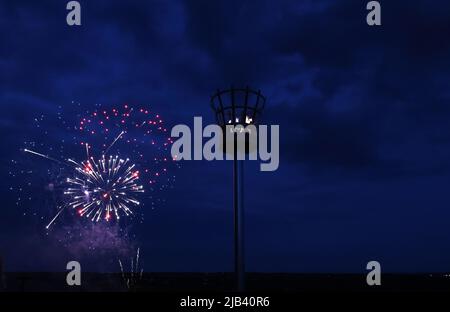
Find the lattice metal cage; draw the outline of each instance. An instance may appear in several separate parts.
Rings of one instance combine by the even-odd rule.
[[[242,125],[244,126],[257,123],[264,108],[266,99],[259,90],[255,91],[248,87],[244,88],[235,88],[231,87],[230,89],[222,90],[218,90],[211,98],[211,106],[215,113],[217,124],[223,127],[227,125]]]

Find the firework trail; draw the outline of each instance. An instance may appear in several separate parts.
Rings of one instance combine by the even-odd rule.
[[[126,131],[122,131],[114,140],[108,147],[105,151],[104,153],[107,153],[112,146],[116,143],[118,139],[120,139],[125,132]],[[88,146],[87,143],[86,146]]]
[[[122,279],[127,288],[130,289],[136,286],[139,281],[142,280],[143,273],[143,269],[141,268],[139,272],[139,262],[140,250],[138,247],[135,259],[131,257],[131,266],[130,264],[131,269],[129,273],[125,273],[123,266],[123,265],[120,259],[118,260],[121,272]]]
[[[51,221],[47,224],[46,229],[50,229],[48,228],[52,225],[62,212],[67,206],[68,205],[63,205],[65,206],[59,207],[58,211]]]
[[[47,159],[58,163],[60,164],[64,164],[64,163],[56,159],[46,155],[30,150],[25,148],[24,151],[24,152],[36,155]]]

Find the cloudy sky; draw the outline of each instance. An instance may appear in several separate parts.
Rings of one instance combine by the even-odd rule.
[[[82,27],[69,27],[66,23],[66,1],[3,1],[0,5],[0,133],[3,144],[0,167],[3,178],[1,183],[0,252],[9,270],[60,271],[76,256],[92,270],[115,270],[115,263],[105,267],[101,265],[111,253],[75,253],[66,245],[62,246],[29,215],[15,205],[14,195],[9,191],[11,160],[25,156],[19,150],[32,133],[32,121],[38,116],[55,114],[59,106],[67,113],[91,109],[95,104],[118,105],[125,103],[148,105],[161,113],[169,124],[192,124],[193,116],[203,116],[206,122],[213,122],[208,100],[215,90],[233,85],[259,88],[267,98],[263,123],[280,125],[280,168],[274,172],[260,172],[256,163],[247,161],[245,171],[247,270],[252,271],[313,272],[363,272],[369,260],[379,260],[384,271],[401,272],[449,271],[450,267],[450,106],[450,17],[450,4],[425,1],[382,1],[382,27],[367,27],[365,1],[234,1],[82,1]],[[228,162],[190,161],[176,172],[177,180],[164,205],[145,212],[145,224],[136,226],[133,246],[140,246],[147,271],[224,271],[232,269],[232,164]],[[50,131],[61,132],[56,124],[47,124]]]

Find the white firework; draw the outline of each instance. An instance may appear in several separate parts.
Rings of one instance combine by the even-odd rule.
[[[75,166],[76,175],[72,178],[67,178],[68,187],[64,193],[69,197],[68,206],[76,210],[80,216],[84,216],[94,221],[98,221],[102,218],[108,221],[114,216],[118,220],[121,214],[128,216],[132,213],[132,208],[141,204],[134,195],[144,192],[143,186],[139,184],[139,171],[135,169],[135,164],[132,164],[129,159],[122,159],[117,156],[110,156],[107,158],[103,155],[100,159],[96,160],[92,157],[82,163],[78,163],[70,159],[68,161]]]

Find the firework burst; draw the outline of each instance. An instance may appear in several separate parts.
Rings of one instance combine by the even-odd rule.
[[[107,108],[101,105],[95,105],[95,109],[81,114],[71,114],[70,118],[64,118],[63,112],[57,112],[57,121],[49,122],[50,118],[44,115],[34,121],[33,138],[25,142],[24,152],[46,159],[54,165],[44,170],[35,168],[36,163],[31,163],[30,169],[24,165],[30,163],[13,160],[12,165],[23,167],[11,170],[10,175],[21,180],[22,184],[10,187],[19,193],[16,204],[23,206],[36,206],[36,201],[43,193],[52,199],[43,201],[46,207],[49,203],[56,212],[47,226],[47,230],[67,209],[94,222],[117,220],[124,216],[136,215],[135,211],[138,206],[150,205],[152,210],[165,201],[162,191],[172,187],[175,177],[171,172],[180,165],[170,157],[171,139],[160,115],[145,108],[136,109],[128,105],[119,107]],[[23,200],[25,191],[29,201]],[[39,171],[43,179],[37,179]]]
[[[121,211],[127,216],[132,213],[131,207],[141,204],[135,197],[135,194],[144,192],[143,186],[138,184],[139,176],[139,171],[135,169],[135,164],[131,164],[129,159],[121,159],[117,156],[109,156],[108,160],[103,154],[102,158],[97,161],[92,157],[88,160],[80,164],[73,162],[76,166],[75,169],[79,176],[72,178],[67,178],[68,187],[64,194],[70,197],[68,205],[77,210],[80,216],[85,215],[93,221],[99,221],[103,216],[108,222],[113,214],[119,220]]]

